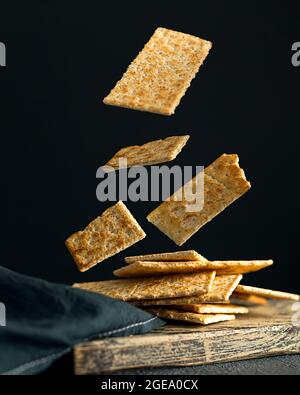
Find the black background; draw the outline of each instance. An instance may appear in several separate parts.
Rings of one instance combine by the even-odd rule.
[[[125,252],[103,263],[85,274],[79,273],[64,245],[64,239],[81,228],[111,205],[99,203],[96,198],[96,170],[121,147],[142,143],[176,134],[191,134],[192,139],[175,163],[182,165],[207,165],[223,153],[237,153],[253,187],[250,192],[204,228],[185,245],[183,249],[195,249],[210,259],[251,259],[274,258],[276,265],[267,271],[247,276],[246,283],[299,293],[298,233],[299,175],[298,154],[300,69],[291,65],[291,45],[300,39],[300,14],[297,2],[275,1],[186,1],[182,2],[168,1],[134,2],[72,1],[56,2],[17,2],[9,9],[4,2],[0,2],[0,40],[7,45],[7,67],[0,68],[1,192],[1,264],[17,271],[58,282],[69,283],[110,278],[113,270],[123,265],[123,256],[142,253],[177,250],[176,245],[145,220],[146,216],[158,203],[129,203],[128,206],[148,235],[146,239]],[[212,40],[215,47],[173,117],[167,117],[104,106],[101,102],[158,25]]]

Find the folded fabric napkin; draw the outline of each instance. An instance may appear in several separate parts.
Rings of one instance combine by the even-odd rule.
[[[68,286],[54,284],[15,273],[0,266],[0,375],[36,374],[46,369],[55,361],[72,350],[74,346],[83,342],[108,337],[119,337],[145,333],[160,327],[164,324],[161,320],[126,303],[120,302],[106,297],[72,288]]]

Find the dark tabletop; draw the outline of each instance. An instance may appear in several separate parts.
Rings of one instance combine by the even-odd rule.
[[[300,355],[290,355],[288,356],[284,356],[251,360],[236,362],[224,363],[191,367],[175,368],[168,368],[133,370],[116,373],[116,375],[200,375],[300,375]],[[68,376],[73,375],[73,364],[72,355],[68,355],[52,366],[44,375],[61,375]]]

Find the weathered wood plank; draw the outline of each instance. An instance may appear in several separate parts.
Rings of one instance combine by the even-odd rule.
[[[250,315],[241,317],[235,321],[218,324],[206,327],[183,325],[169,325],[150,334],[123,338],[107,339],[80,345],[74,350],[75,372],[81,375],[106,373],[138,368],[157,367],[167,366],[171,367],[188,366],[194,366],[211,363],[250,359],[262,357],[300,353],[300,326],[293,323],[293,304],[288,302],[278,302],[269,305],[252,309]]]

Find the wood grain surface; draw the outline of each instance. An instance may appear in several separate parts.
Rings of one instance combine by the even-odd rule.
[[[171,367],[196,366],[221,362],[236,361],[265,357],[300,353],[300,323],[295,320],[296,315],[293,309],[294,304],[289,302],[273,302],[266,306],[262,306],[250,309],[250,315],[238,317],[236,321],[217,324],[206,327],[184,324],[177,325],[171,324],[149,334],[122,338],[112,338],[88,343],[77,346],[74,351],[75,373],[79,375],[94,375],[132,369],[152,367]]]

